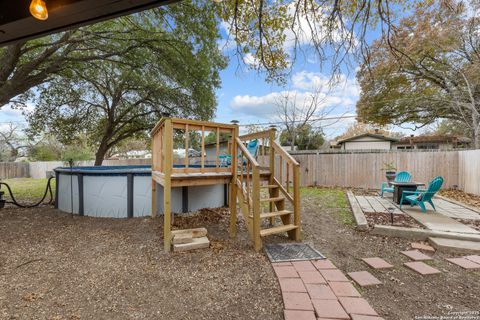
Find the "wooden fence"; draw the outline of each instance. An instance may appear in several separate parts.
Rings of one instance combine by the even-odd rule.
[[[13,162],[0,162],[0,179],[18,178],[29,177],[29,164],[27,163],[17,162],[19,163]]]
[[[463,151],[416,151],[412,152],[398,151],[362,153],[297,153],[293,155],[301,165],[301,186],[334,186],[368,188],[379,188],[382,182],[386,181],[383,168],[385,163],[393,163],[398,171],[405,170],[411,172],[415,181],[427,183],[436,176],[442,176],[445,180],[444,188],[458,188],[463,191],[475,194],[480,194],[480,150],[467,150]]]

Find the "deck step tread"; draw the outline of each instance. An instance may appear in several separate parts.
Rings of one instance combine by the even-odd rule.
[[[260,219],[269,218],[286,215],[291,214],[293,214],[293,211],[285,210],[281,210],[279,211],[269,212],[261,213],[260,215]],[[248,217],[253,218],[253,216],[251,215]]]
[[[271,185],[264,185],[260,187],[263,188],[268,188],[270,189],[275,188],[279,188],[279,186],[275,184]]]
[[[266,198],[260,199],[260,201],[265,202],[275,202],[285,200],[285,198],[283,197],[272,197],[270,198]]]
[[[260,230],[260,236],[264,237],[269,235],[281,233],[293,230],[298,228],[298,227],[292,224],[286,224],[288,225],[283,225],[265,229]]]

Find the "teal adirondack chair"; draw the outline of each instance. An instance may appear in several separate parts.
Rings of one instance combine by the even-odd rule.
[[[411,207],[418,204],[421,208],[424,213],[426,212],[425,202],[427,202],[431,205],[434,210],[436,210],[434,205],[432,199],[435,193],[439,191],[442,185],[444,180],[442,177],[438,176],[432,180],[429,184],[428,188],[424,190],[408,191],[403,191],[400,203],[400,210],[403,202],[405,200],[409,202]]]
[[[409,172],[405,171],[401,171],[396,174],[394,181],[397,182],[410,182],[411,178],[411,174]],[[383,198],[384,193],[387,192],[392,193],[394,192],[394,188],[389,186],[388,183],[389,182],[383,182],[381,188],[381,197]]]
[[[259,144],[258,139],[254,139],[247,143],[246,148],[249,153],[254,157],[256,158],[257,153]],[[219,157],[221,161],[220,165],[223,167],[226,167],[232,164],[231,163],[232,156],[229,154],[225,155],[220,155]],[[242,157],[241,156],[240,152],[238,150],[238,158]]]

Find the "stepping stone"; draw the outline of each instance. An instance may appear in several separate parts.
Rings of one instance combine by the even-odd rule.
[[[455,252],[456,253],[462,252],[471,253],[475,252],[480,254],[480,242],[474,241],[459,240],[431,237],[430,236],[429,240],[434,247],[438,250]]]
[[[478,264],[480,264],[480,256],[476,255],[471,255],[463,257]]]
[[[284,319],[287,320],[316,320],[315,315],[313,311],[297,310],[284,310]]]
[[[318,271],[300,271],[298,273],[305,284],[324,284],[328,283],[326,281]]]
[[[347,274],[356,282],[356,283],[362,287],[377,285],[382,284],[382,282],[375,277],[373,275],[366,271],[361,271],[357,272],[352,272]]]
[[[278,278],[282,292],[307,292],[305,287],[301,279],[299,278]]]
[[[421,262],[415,261],[417,262],[410,262],[404,263],[405,266],[422,275],[436,274],[441,273],[440,271],[422,262]]]
[[[446,260],[463,268],[464,269],[478,269],[480,268],[480,264],[478,264],[472,261],[465,258],[446,258]]]
[[[393,268],[393,265],[390,264],[384,260],[378,257],[375,257],[371,258],[363,258],[362,260],[366,263],[371,267],[375,269],[382,269]]]
[[[370,315],[374,316],[378,315],[365,299],[361,298],[351,297],[340,297],[339,300],[341,304],[347,312],[348,314]]]
[[[312,303],[308,294],[306,293],[284,292],[282,292],[282,293],[285,309],[290,310],[306,310],[313,311],[314,309]]]
[[[316,269],[313,264],[309,261],[296,261],[292,262],[292,264],[297,271],[316,271]]]
[[[431,246],[422,243],[418,243],[414,242],[410,244],[412,248],[413,249],[422,250],[424,251],[435,252],[435,248],[434,248]]]
[[[429,256],[424,254],[417,250],[410,250],[408,251],[402,251],[401,253],[413,260],[415,261],[419,261],[432,260],[433,258]]]
[[[355,314],[351,314],[352,320],[384,320],[384,318],[379,317],[375,316],[359,315]]]
[[[293,266],[273,266],[275,272],[278,278],[298,278],[299,276],[297,272]]]
[[[349,282],[348,278],[339,270],[338,269],[334,269],[332,270],[320,270],[320,272],[325,279],[330,282],[330,281],[339,282]]]
[[[325,318],[330,319],[328,318],[341,319],[350,319],[349,315],[346,312],[340,303],[336,300],[325,300],[313,299],[312,302],[318,317],[321,318]]]
[[[330,282],[329,285],[332,290],[337,297],[359,297],[361,296],[359,292],[357,290],[351,283],[347,282]]]
[[[291,266],[293,265],[289,262],[276,262],[272,263],[273,268],[274,267],[279,266]]]
[[[311,298],[312,299],[333,300],[337,300],[336,296],[333,292],[328,285],[322,284],[306,284],[307,290]]]
[[[320,270],[327,269],[337,269],[336,267],[330,260],[326,259],[324,260],[320,260],[312,261],[316,268]]]

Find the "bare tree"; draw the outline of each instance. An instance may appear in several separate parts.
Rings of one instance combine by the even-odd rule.
[[[289,90],[284,92],[276,99],[275,104],[277,111],[277,116],[282,124],[282,127],[285,129],[293,151],[297,145],[297,139],[299,131],[307,125],[313,125],[322,121],[330,114],[331,114],[336,107],[324,107],[326,96],[322,91],[322,87],[316,87],[312,92],[303,93]]]
[[[0,130],[0,148],[0,152],[5,152],[8,154],[4,160],[10,161],[15,161],[21,154],[21,150],[29,147],[25,137],[23,137],[21,133],[22,129],[19,125],[15,125],[14,123],[9,123],[6,127]]]

